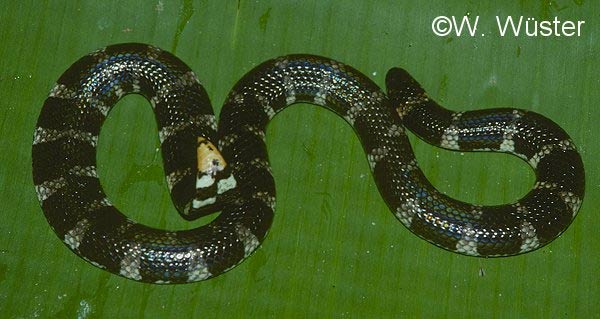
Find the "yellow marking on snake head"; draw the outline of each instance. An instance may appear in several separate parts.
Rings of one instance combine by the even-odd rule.
[[[198,137],[197,142],[197,166],[199,172],[211,175],[215,175],[219,171],[223,170],[227,166],[226,162],[216,147],[210,141],[203,137]]]

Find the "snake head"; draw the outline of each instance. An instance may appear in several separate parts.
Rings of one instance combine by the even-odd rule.
[[[189,203],[185,207],[180,213],[186,220],[191,220],[214,213],[222,209],[224,199],[230,190],[234,189],[237,185],[237,181],[232,174],[230,168],[218,149],[216,148],[214,144],[204,137],[198,137],[196,150],[197,156],[196,190],[194,199]]]

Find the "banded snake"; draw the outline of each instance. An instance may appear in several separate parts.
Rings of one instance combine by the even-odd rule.
[[[380,193],[394,215],[416,235],[440,247],[461,254],[477,256],[509,256],[534,250],[550,242],[566,229],[577,213],[584,195],[584,172],[582,160],[569,136],[555,123],[539,114],[519,109],[500,108],[454,113],[436,104],[406,71],[394,67],[386,74],[387,95],[372,81],[354,68],[324,57],[309,55],[288,55],[264,62],[243,76],[229,93],[217,123],[207,94],[190,68],[169,52],[145,44],[127,43],[109,46],[81,58],[62,74],[43,105],[34,134],[32,154],[34,184],[44,214],[58,237],[79,256],[96,266],[134,280],[155,283],[182,283],[199,281],[224,273],[252,254],[264,239],[272,222],[275,208],[275,185],[269,164],[265,140],[265,129],[271,118],[291,104],[303,102],[324,106],[342,117],[353,127],[361,142]],[[121,97],[130,93],[139,93],[150,101],[157,121],[167,183],[175,206],[183,217],[191,220],[220,210],[218,217],[208,224],[192,230],[172,231],[150,228],[129,219],[114,206],[103,191],[96,167],[96,146],[101,127],[111,109]],[[531,191],[515,203],[495,206],[473,205],[455,200],[437,191],[425,177],[417,164],[403,127],[408,128],[429,143],[453,150],[485,150],[510,153],[522,158],[536,171],[536,181]]]

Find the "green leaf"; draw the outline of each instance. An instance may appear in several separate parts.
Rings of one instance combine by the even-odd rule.
[[[600,6],[595,1],[523,1],[495,5],[486,1],[252,1],[5,1],[0,12],[0,154],[0,211],[0,309],[2,318],[189,318],[200,317],[247,318],[382,318],[386,317],[463,318],[599,318],[599,234],[600,220],[594,214],[600,202],[597,158],[600,115],[598,30],[596,26]],[[268,127],[268,146],[278,190],[276,218],[265,243],[250,259],[226,274],[202,283],[173,286],[143,285],[95,268],[69,251],[50,229],[36,199],[31,174],[31,142],[37,116],[50,88],[62,72],[81,56],[106,45],[130,41],[155,44],[176,54],[196,71],[210,95],[217,113],[230,88],[241,76],[262,61],[281,55],[303,52],[327,56],[350,64],[383,86],[386,71],[393,66],[402,66],[424,85],[431,97],[452,109],[467,110],[511,105],[539,112],[561,124],[578,145],[586,164],[588,191],[578,218],[559,239],[537,252],[510,258],[484,259],[460,256],[440,249],[417,238],[396,221],[383,202],[370,175],[364,153],[350,126],[327,110],[308,105],[297,105],[278,115]],[[208,220],[190,224],[179,219],[166,191],[154,120],[148,101],[131,95],[120,102],[101,131],[98,162],[102,182],[111,200],[127,215],[147,225],[176,229],[192,228]],[[521,160],[499,154],[464,154],[442,151],[411,137],[421,167],[435,186],[458,199],[485,204],[510,202],[527,193],[535,177]],[[580,36],[499,36],[495,16],[584,21]],[[435,36],[430,26],[435,16],[479,17],[478,35]]]

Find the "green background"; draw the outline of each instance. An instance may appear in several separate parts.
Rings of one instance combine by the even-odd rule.
[[[598,318],[600,296],[598,215],[600,181],[597,160],[600,115],[598,21],[600,10],[599,1],[516,1],[512,4],[493,5],[488,1],[356,1],[32,1],[3,1],[0,10],[0,213],[0,318],[266,318],[329,318],[406,317],[441,318]],[[511,105],[539,112],[559,123],[579,146],[587,171],[587,194],[577,219],[557,241],[535,252],[511,258],[485,259],[460,256],[432,246],[408,232],[390,213],[376,189],[363,152],[350,126],[327,110],[299,104],[278,115],[268,127],[268,145],[278,191],[276,219],[265,242],[253,256],[232,271],[203,283],[173,286],[144,285],[99,270],[74,255],[51,231],[36,200],[31,174],[31,140],[37,116],[49,89],[64,70],[79,57],[105,45],[129,41],[151,43],[175,53],[196,72],[208,91],[217,113],[228,91],[243,74],[266,59],[290,53],[310,53],[328,56],[352,65],[383,86],[386,70],[393,66],[404,66],[436,100],[457,111]],[[139,96],[127,96],[110,115],[99,139],[99,171],[110,200],[129,216],[150,226],[177,229],[193,228],[207,220],[188,223],[179,219],[166,191],[155,124],[149,103]],[[534,173],[520,159],[500,154],[464,154],[437,149],[411,137],[420,165],[436,187],[456,198],[487,205],[514,201],[527,192],[534,180]],[[555,37],[499,36],[495,16],[586,21],[579,37]],[[438,15],[479,17],[477,36],[434,36],[430,23]]]

